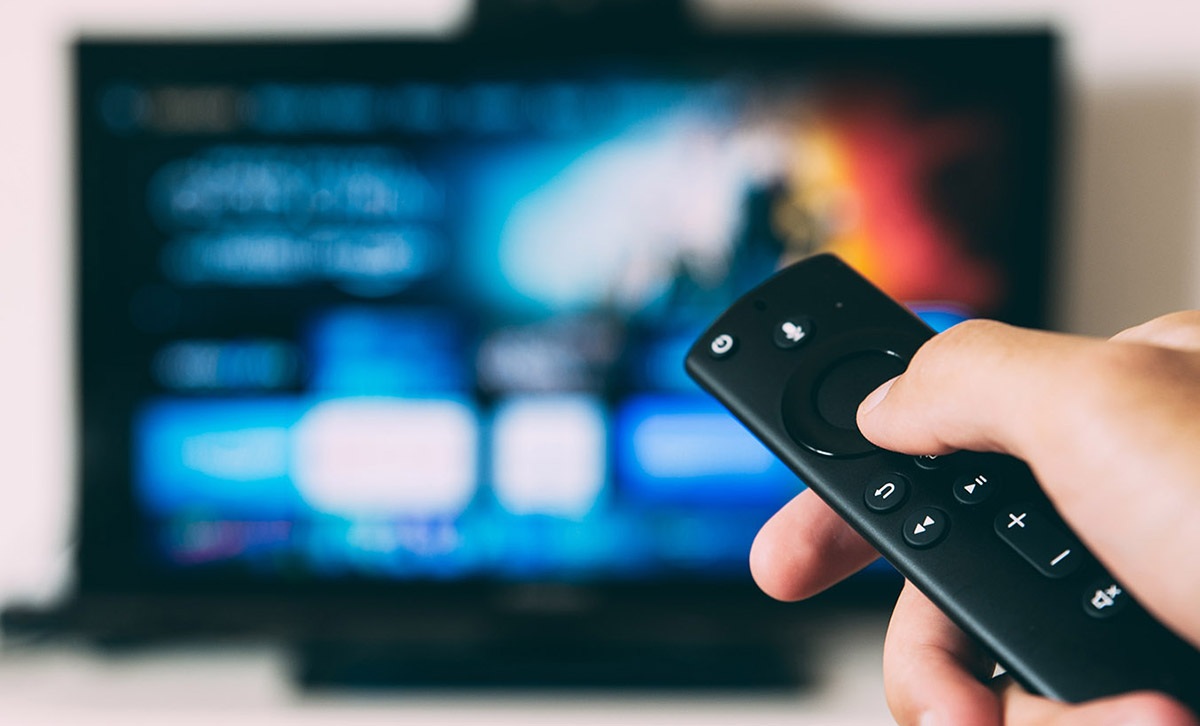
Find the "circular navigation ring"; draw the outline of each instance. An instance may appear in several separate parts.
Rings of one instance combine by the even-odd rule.
[[[923,341],[914,337],[887,331],[860,331],[828,341],[807,355],[801,369],[792,376],[785,387],[782,403],[782,415],[786,431],[796,442],[817,453],[830,456],[852,456],[865,454],[877,449],[857,431],[856,414],[859,403],[880,384],[904,371],[909,360]]]
[[[846,357],[828,369],[816,385],[815,400],[818,413],[826,422],[839,429],[857,431],[856,416],[858,405],[880,384],[904,372],[906,365],[905,361],[893,355],[879,351],[863,351]]]

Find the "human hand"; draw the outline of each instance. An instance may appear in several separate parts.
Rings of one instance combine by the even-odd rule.
[[[1200,552],[1200,406],[1200,310],[1167,315],[1123,332],[1108,341],[1020,329],[989,321],[967,321],[932,339],[919,350],[905,373],[871,393],[858,409],[858,423],[863,435],[881,447],[912,454],[942,454],[961,449],[1007,453],[1025,460],[1062,516],[1090,549],[1163,623],[1200,648],[1200,569],[1191,558],[1173,558],[1162,554]],[[1071,706],[1031,695],[1007,678],[985,684],[993,667],[972,641],[917,589],[907,582],[894,609],[884,648],[885,692],[893,715],[902,726],[1111,725],[1197,726],[1200,721],[1179,703],[1159,693],[1133,693]],[[797,600],[816,594],[875,560],[879,554],[809,489],[783,507],[761,530],[751,551],[751,569],[761,589],[780,600]]]

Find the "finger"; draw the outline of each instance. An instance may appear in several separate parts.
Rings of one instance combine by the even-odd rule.
[[[858,411],[858,424],[865,437],[885,448],[911,453],[945,453],[958,449],[1001,451],[1021,455],[1036,438],[1036,422],[1044,417],[1045,402],[1070,390],[1067,384],[1088,353],[1103,342],[1089,339],[1022,329],[986,320],[970,320],[932,338],[917,352],[904,374],[876,390],[864,400]]]
[[[968,637],[911,583],[906,583],[895,607],[886,637],[883,657],[885,690],[890,710],[900,726],[1001,726],[1000,697],[980,680],[990,676],[990,663]]]
[[[1054,505],[1094,554],[1155,614],[1195,644],[1200,644],[1200,579],[1179,576],[1178,565],[1163,553],[1200,552],[1200,531],[1191,520],[1200,508],[1200,487],[1194,486],[1195,444],[1200,438],[1200,355],[1151,345],[1112,342],[1025,330],[987,321],[967,321],[934,338],[918,351],[904,374],[870,395],[860,407],[858,422],[864,435],[882,447],[909,453],[945,453],[956,448],[1005,452],[1026,460]]]
[[[881,386],[860,404],[858,426],[866,438],[883,447],[911,453],[944,453],[957,449],[1003,451],[1029,459],[1040,447],[1056,449],[1061,438],[1081,428],[1074,425],[1077,419],[1089,419],[1106,404],[1112,414],[1126,416],[1130,405],[1145,403],[1147,379],[1152,384],[1174,377],[1184,382],[1198,374],[1196,358],[1163,345],[1118,345],[1095,339],[1023,329],[985,320],[970,320],[955,326],[922,345],[904,374]],[[1200,313],[1165,317],[1121,334],[1125,343],[1149,340],[1185,345],[1191,341],[1190,325],[1200,321]]]
[[[880,555],[853,530],[811,490],[805,490],[777,512],[760,530],[751,549],[750,566],[755,581],[764,592],[777,599],[791,601],[807,598],[825,589],[866,566]]]
[[[1076,705],[1066,704],[1031,695],[1013,682],[1003,690],[1001,697],[1005,724],[1029,726],[1197,726],[1196,718],[1181,704],[1160,693],[1140,692],[1099,699]]]
[[[1122,331],[1109,339],[1115,342],[1138,343],[1191,351],[1200,351],[1200,310],[1191,310],[1168,314]]]
[[[1032,695],[1009,679],[998,695],[989,677],[993,665],[976,645],[912,584],[907,582],[894,610],[884,649],[885,685],[889,706],[900,726],[1108,726],[1200,726],[1194,715],[1178,702],[1160,693],[1140,692],[1095,700],[1075,706]]]

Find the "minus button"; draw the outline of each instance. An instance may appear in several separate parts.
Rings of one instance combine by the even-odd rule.
[[[995,528],[996,534],[1043,575],[1050,578],[1060,578],[1068,576],[1078,569],[1083,559],[1079,547],[1053,518],[1035,505],[1017,505],[1003,511],[996,517]]]

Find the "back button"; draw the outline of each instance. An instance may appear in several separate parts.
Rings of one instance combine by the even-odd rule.
[[[891,512],[900,507],[906,498],[909,487],[908,478],[896,472],[875,477],[869,481],[864,493],[864,497],[867,507],[876,512],[881,513]]]

